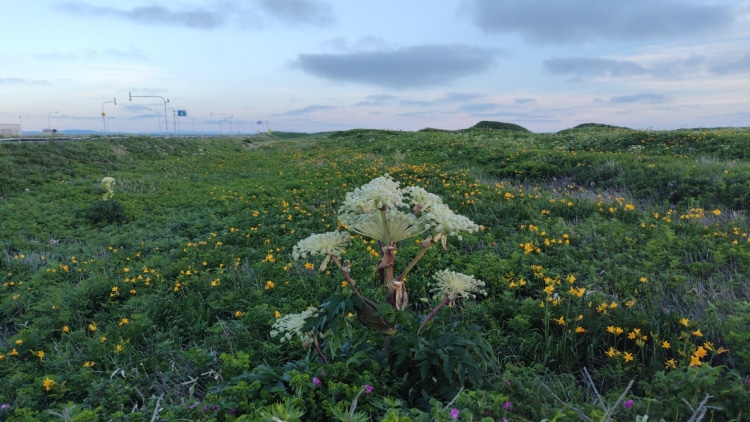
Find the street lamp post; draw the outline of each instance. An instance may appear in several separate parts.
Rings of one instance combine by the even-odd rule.
[[[169,99],[164,99],[163,97],[159,96],[133,96],[129,91],[129,101],[132,101],[132,98],[159,98],[163,101],[164,107],[165,129],[165,131],[169,131],[168,130],[167,110],[166,105],[169,101]],[[165,135],[166,137],[166,132]]]
[[[157,113],[157,119],[159,126],[159,134],[161,134],[161,126],[160,121],[161,117],[160,112],[156,110],[148,109],[148,111],[152,111]]]
[[[19,128],[19,137],[23,136],[22,135],[22,128],[23,130],[22,121],[22,117],[23,116],[19,115],[19,123],[20,121]]]
[[[230,130],[229,129],[230,137],[232,134],[232,121],[233,115],[232,115],[228,113],[211,113],[211,116],[216,115],[225,115],[229,116]]]
[[[116,100],[116,98],[113,98],[113,101],[106,101],[102,103],[102,110],[101,114],[103,121],[103,128],[105,135],[107,132],[107,123],[105,117],[106,115],[104,111],[104,104],[110,103],[114,103],[115,107],[117,105]]]
[[[54,113],[58,113],[58,111],[53,111],[48,113],[48,128],[49,132],[53,131],[51,130],[50,115]]]

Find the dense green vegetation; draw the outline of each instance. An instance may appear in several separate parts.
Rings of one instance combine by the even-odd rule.
[[[0,420],[134,420],[385,420],[389,421],[466,420],[524,421],[557,420],[687,420],[740,421],[750,417],[750,236],[750,128],[645,131],[595,125],[583,125],[554,135],[484,127],[452,132],[435,130],[412,132],[357,130],[305,136],[284,133],[245,138],[175,139],[138,138],[29,143],[0,143]],[[293,247],[312,234],[342,229],[336,217],[347,193],[386,173],[403,186],[416,185],[440,196],[451,209],[482,226],[482,230],[428,249],[408,278],[409,306],[400,312],[387,305],[376,267],[382,257],[373,241],[355,233],[345,255],[363,295],[382,304],[377,315],[396,328],[394,336],[364,327],[360,314],[363,304],[334,264],[318,272],[323,257],[292,258]],[[438,304],[430,291],[434,275],[445,268],[482,279],[487,294],[460,300],[435,312],[422,332],[418,327]],[[303,328],[319,334],[314,348],[270,335],[275,322],[314,306],[326,312]],[[419,253],[424,235],[399,242],[397,258],[400,269]],[[100,180],[115,178],[112,197]]]

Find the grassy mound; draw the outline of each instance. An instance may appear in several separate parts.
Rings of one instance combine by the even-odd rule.
[[[511,123],[491,121],[481,121],[468,129],[483,129],[508,131],[528,133],[532,133],[529,130],[519,125]]]

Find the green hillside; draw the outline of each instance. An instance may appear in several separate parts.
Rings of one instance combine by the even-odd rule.
[[[750,220],[750,127],[651,131],[583,124],[552,135],[485,127],[458,131],[427,130],[411,132],[362,129],[313,135],[285,133],[249,138],[164,139],[134,138],[0,144],[0,420],[144,421],[167,420],[241,421],[308,420],[445,421],[455,419],[481,421],[599,420],[740,421],[750,416],[750,330]],[[375,208],[395,203],[387,214]]]

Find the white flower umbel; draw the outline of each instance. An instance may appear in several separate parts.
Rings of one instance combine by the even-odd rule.
[[[362,214],[373,213],[378,210],[387,209],[393,209],[406,206],[403,193],[399,188],[399,182],[393,181],[387,173],[386,175],[377,178],[347,194],[343,204],[340,209],[340,213],[351,213]]]
[[[293,248],[292,255],[295,260],[309,256],[317,255],[321,255],[325,256],[332,255],[339,257],[351,241],[349,232],[344,232],[335,231],[319,234],[314,234],[298,242]]]
[[[442,200],[439,196],[429,192],[420,187],[414,186],[408,186],[402,190],[409,196],[411,202],[417,211],[426,211],[432,208],[436,204],[443,204]]]
[[[290,341],[295,337],[299,339],[303,344],[308,343],[312,336],[312,332],[303,332],[302,328],[306,323],[307,319],[313,317],[317,316],[317,308],[311,307],[301,313],[286,315],[276,320],[272,327],[270,334],[271,338],[279,337],[279,342],[284,343]]]
[[[475,298],[477,294],[487,295],[481,287],[485,286],[484,282],[477,280],[472,276],[459,273],[447,270],[441,270],[433,275],[435,282],[430,284],[430,292],[433,293],[433,298],[437,300],[447,300],[450,307],[455,301],[460,298],[466,299]]]
[[[426,231],[430,228],[423,219],[416,217],[411,213],[390,209],[385,211],[381,211],[371,214],[360,214],[348,213],[339,215],[339,220],[350,230],[388,245],[417,235]]]
[[[431,227],[438,233],[443,233],[448,236],[455,236],[461,239],[460,232],[472,233],[479,230],[479,226],[468,218],[464,216],[456,214],[446,205],[441,203],[433,203],[431,207],[423,215],[430,220]]]

